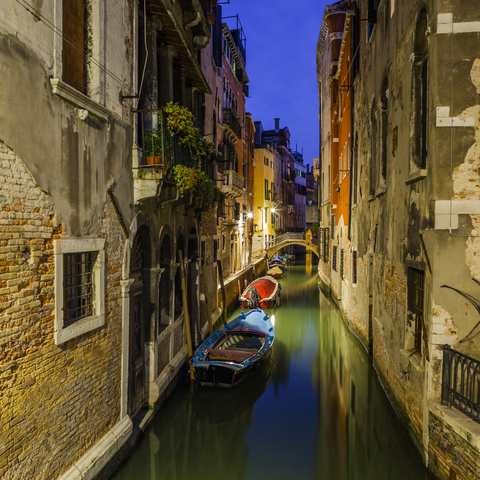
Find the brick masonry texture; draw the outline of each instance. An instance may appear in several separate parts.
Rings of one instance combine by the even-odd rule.
[[[440,419],[430,412],[429,423],[429,468],[438,480],[448,480],[456,477],[451,477],[451,470],[455,471],[457,480],[476,480],[480,479],[480,453],[474,448],[468,442],[453,431],[447,424],[443,423]]]
[[[32,478],[39,479],[56,478],[91,446],[110,430],[119,419],[120,407],[121,325],[121,295],[120,284],[123,254],[123,239],[120,227],[113,211],[107,201],[100,235],[106,239],[106,277],[105,326],[58,346],[54,345],[54,269],[53,240],[62,237],[62,226],[55,226],[55,211],[48,197],[40,190],[20,159],[4,145],[0,144],[0,406],[0,479],[7,480]]]

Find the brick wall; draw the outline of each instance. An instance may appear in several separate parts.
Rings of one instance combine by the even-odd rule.
[[[62,226],[55,226],[55,211],[49,199],[38,187],[20,159],[4,145],[0,144],[0,376],[0,475],[1,479],[56,478],[119,421],[120,399],[121,318],[121,301],[120,280],[123,254],[121,230],[111,206],[107,203],[101,234],[106,240],[106,325],[57,347],[54,343],[54,270],[53,239],[62,237]]]
[[[480,452],[477,450],[463,438],[453,431],[451,427],[439,419],[439,418],[430,411],[429,422],[429,448],[428,452],[429,462],[429,470],[440,480],[449,480],[454,477],[457,480],[476,480],[480,479]]]

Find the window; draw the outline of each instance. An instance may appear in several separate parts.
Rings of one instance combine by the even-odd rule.
[[[369,40],[373,31],[373,29],[377,21],[377,12],[380,2],[380,0],[368,0],[368,12],[367,35],[367,40]]]
[[[338,246],[336,245],[333,246],[332,259],[332,269],[335,271],[337,271],[337,264]]]
[[[422,329],[424,318],[423,310],[424,290],[424,272],[413,270],[415,277],[415,305],[414,309],[415,321],[415,333],[414,350],[415,350],[421,353],[422,349]]]
[[[86,0],[64,0],[57,2],[60,6],[55,17],[55,28],[62,34],[55,37],[55,50],[53,78],[50,78],[53,93],[69,103],[92,114],[100,120],[107,120],[112,112],[103,106],[105,102],[105,84],[103,76],[105,63],[105,50],[103,46],[105,30],[105,9],[97,2],[90,2]]]
[[[331,239],[333,239],[335,238],[334,234],[335,224],[335,214],[331,214]]]
[[[325,263],[328,263],[329,259],[329,230],[327,226],[326,228],[324,228],[323,236],[324,242],[323,240],[324,248],[324,255],[323,259]]]
[[[352,252],[352,284],[357,284],[357,252],[358,251],[354,250]]]
[[[407,319],[407,334],[406,338],[407,342],[406,349],[415,351],[422,355],[423,349],[423,342],[422,337],[424,326],[424,289],[425,275],[423,270],[409,267],[408,272],[407,286],[408,290],[407,295],[408,308]]]
[[[374,101],[372,106],[371,117],[371,152],[370,167],[370,177],[369,192],[370,196],[375,196],[376,184],[377,162],[377,108],[376,101]]]
[[[411,139],[411,162],[410,167],[411,171],[415,171],[419,169],[425,169],[427,161],[427,120],[428,98],[427,90],[428,86],[428,36],[426,35],[427,25],[427,14],[423,9],[418,18],[415,34],[412,71],[412,106]]]
[[[268,186],[269,188],[269,183],[267,179],[264,180],[265,184],[265,200],[269,200],[270,196],[269,198],[269,193]]]
[[[213,252],[213,262],[217,262],[218,260],[218,249],[219,243],[218,239],[214,239]],[[223,238],[225,243],[225,235]],[[224,245],[225,247],[225,244]]]
[[[54,241],[55,271],[55,343],[60,344],[85,333],[104,325],[105,319],[104,291],[105,273],[104,239],[64,239]]]
[[[267,157],[264,157],[264,163],[267,167],[269,165],[269,161]]]
[[[87,11],[85,5],[85,0],[63,0],[63,35],[62,58],[63,73],[62,77],[65,82],[82,93],[86,94],[86,88],[85,75],[86,71],[85,64],[85,54],[87,41],[86,34],[86,17]]]
[[[380,133],[379,138],[380,162],[379,179],[378,186],[382,189],[386,189],[387,161],[387,140],[388,118],[388,80],[386,77],[383,82],[380,98]]]
[[[344,270],[345,264],[344,260],[345,256],[345,250],[342,248],[340,251],[340,276],[343,281],[344,277]]]
[[[353,190],[352,194],[353,200],[353,205],[356,205],[358,200],[358,135],[357,133],[353,151],[352,172],[352,186]]]

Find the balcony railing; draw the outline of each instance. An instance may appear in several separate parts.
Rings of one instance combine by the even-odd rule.
[[[138,120],[139,135],[138,142],[143,152],[142,162],[142,167],[152,166],[163,167],[171,167],[178,164],[191,167],[195,167],[196,163],[193,159],[190,150],[184,145],[179,142],[178,138],[170,135],[166,127],[166,120],[165,115],[161,109],[138,110]]]
[[[443,362],[442,383],[441,404],[448,406],[452,406],[459,410],[480,424],[480,361],[474,359],[466,355],[452,349],[449,345],[445,345],[443,352]]]
[[[239,118],[232,109],[223,108],[223,119],[224,123],[231,129],[237,138],[237,139],[241,139],[241,126]]]
[[[241,196],[243,194],[244,178],[236,172],[232,170],[223,170],[223,184],[222,191],[226,194],[235,197]]]

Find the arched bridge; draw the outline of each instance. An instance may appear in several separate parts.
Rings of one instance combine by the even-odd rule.
[[[274,238],[274,245],[267,248],[267,256],[269,260],[275,253],[285,247],[291,245],[300,245],[305,247],[310,250],[314,253],[319,257],[319,249],[317,243],[316,245],[317,238],[313,237],[309,234],[306,239],[306,234],[302,232],[288,232]]]

